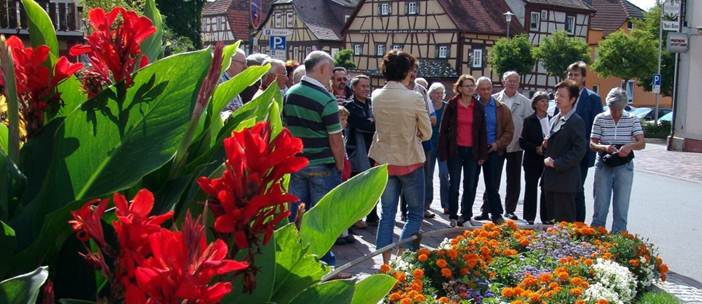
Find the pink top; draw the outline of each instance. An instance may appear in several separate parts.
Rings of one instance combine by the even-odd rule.
[[[474,102],[471,101],[468,106],[464,106],[460,101],[458,101],[457,108],[457,145],[461,147],[473,147],[473,135],[472,128],[473,120]]]

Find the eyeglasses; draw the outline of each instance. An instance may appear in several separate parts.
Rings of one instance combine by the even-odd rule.
[[[462,85],[459,87],[466,88],[474,88],[477,86],[474,84],[470,84],[468,85]]]

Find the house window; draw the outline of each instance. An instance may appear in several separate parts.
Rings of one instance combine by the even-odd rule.
[[[344,18],[344,23],[348,23],[348,19],[350,18],[350,15],[345,15]]]
[[[478,48],[479,49],[473,49],[472,56],[472,62],[471,67],[474,68],[482,68],[483,66],[483,50]]]
[[[540,21],[540,13],[538,12],[531,12],[530,17],[530,30],[538,30]]]
[[[439,47],[438,45],[438,58],[444,59],[448,58],[448,55],[449,51],[448,46],[444,45],[440,45]]]
[[[393,50],[402,50],[402,45],[400,44],[393,44],[392,47]]]
[[[407,2],[407,14],[410,15],[414,15],[418,14],[418,3],[415,1],[409,1],[411,2]]]
[[[574,34],[575,32],[575,17],[573,16],[566,16],[565,31],[570,34]]]
[[[282,26],[282,15],[280,14],[275,14],[275,22],[274,27],[277,28],[281,28]]]
[[[362,45],[360,44],[355,44],[353,45],[354,55],[361,55],[362,53]]]
[[[380,15],[385,16],[390,15],[390,3],[386,2],[382,2],[384,3],[380,3],[379,7]]]
[[[288,12],[286,16],[286,23],[288,28],[293,28],[294,26],[294,19],[293,14],[292,12]]]
[[[628,30],[632,30],[634,26],[632,21],[627,21],[627,28]]]
[[[376,55],[379,56],[384,56],[386,51],[386,45],[384,44],[378,44],[376,48]]]

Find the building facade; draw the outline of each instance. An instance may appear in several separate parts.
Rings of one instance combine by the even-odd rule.
[[[430,81],[453,82],[461,74],[470,74],[476,77],[485,75],[497,81],[500,77],[490,69],[487,60],[490,48],[497,39],[506,36],[507,25],[502,14],[509,9],[504,1],[472,0],[457,1],[445,0],[389,1],[385,0],[362,0],[346,24],[345,35],[345,48],[353,50],[357,73],[364,73],[371,76],[373,86],[379,86],[383,84],[380,68],[383,55],[390,49],[401,49],[414,55],[419,61],[418,77],[424,77]],[[520,33],[522,28],[519,22],[511,22],[511,33]]]
[[[357,4],[358,0],[276,0],[273,4],[265,20],[254,36],[254,51],[268,54],[275,58],[283,60],[291,59],[302,62],[307,54],[314,50],[323,50],[333,55],[343,47],[343,37],[342,33],[344,25]]]
[[[57,36],[59,44],[59,53],[65,54],[72,45],[83,42],[83,27],[81,22],[83,11],[82,6],[78,0],[45,0],[43,1],[37,1],[46,11],[52,20]],[[0,34],[7,36],[16,35],[25,40],[29,40],[28,25],[27,17],[25,15],[20,0],[0,0]]]
[[[689,50],[679,55],[679,66],[676,90],[677,94],[673,108],[673,135],[669,142],[669,149],[681,151],[702,152],[702,105],[702,86],[698,84],[702,76],[702,1],[692,0],[683,1],[683,32],[688,34],[689,40]]]
[[[249,42],[249,38],[254,31],[251,21],[250,0],[215,0],[213,1],[207,1],[203,7],[201,19],[201,39],[204,45],[211,45],[219,41],[229,44],[242,39],[242,48],[248,49]],[[262,14],[266,15],[271,5],[271,0],[260,0]]]

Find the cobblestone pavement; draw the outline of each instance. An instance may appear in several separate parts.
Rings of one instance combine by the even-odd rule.
[[[645,151],[636,151],[636,170],[694,182],[702,183],[702,154],[675,152],[666,151],[665,145],[648,143]],[[348,245],[338,245],[334,247],[338,266],[342,265],[375,251],[375,243],[376,226],[371,226],[365,229],[354,229],[356,243]],[[668,282],[663,283],[659,287],[675,295],[685,303],[702,303],[702,283],[672,272]],[[443,214],[437,197],[435,197],[431,210],[436,213],[436,217],[423,222],[422,228],[424,232],[439,229],[449,228],[448,216]],[[360,279],[377,272],[382,262],[382,257],[378,255],[355,266],[345,271]],[[435,247],[446,237],[452,237],[461,232],[456,232],[424,238],[421,243],[426,246]],[[403,224],[399,219],[399,210],[394,231],[396,241],[399,237]],[[484,189],[481,181],[476,197],[481,198]],[[479,214],[480,203],[476,201],[473,214]],[[435,180],[434,193],[439,193],[438,176]],[[522,203],[520,202],[515,213],[519,215],[522,214]],[[505,188],[501,188],[502,196]]]

